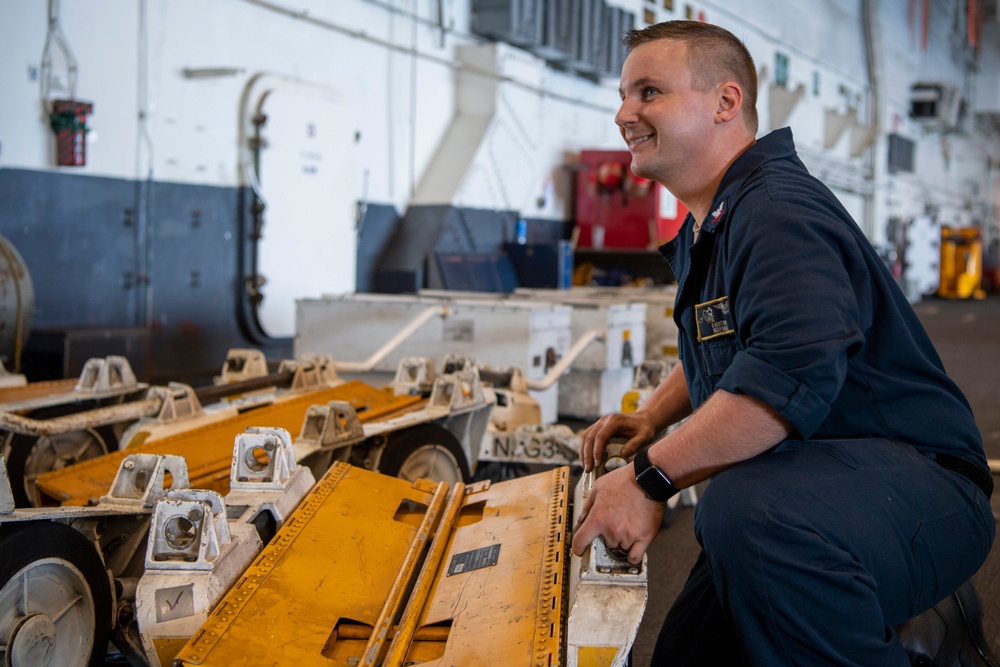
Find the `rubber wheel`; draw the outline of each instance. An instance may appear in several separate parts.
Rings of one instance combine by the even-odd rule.
[[[17,525],[7,524],[0,533],[0,551],[4,556],[0,563],[0,655],[4,656],[4,665],[15,667],[99,667],[104,664],[111,627],[111,594],[109,578],[93,545],[77,531],[63,524],[41,521]]]
[[[378,471],[384,474],[412,481],[422,477],[437,482],[443,481],[450,483],[471,481],[467,459],[459,441],[451,432],[440,426],[432,424],[421,424],[390,435],[387,443],[382,453]]]
[[[39,507],[42,503],[40,495],[35,485],[35,480],[39,475],[49,471],[62,469],[79,462],[107,454],[107,433],[103,435],[93,428],[54,435],[39,437],[15,434],[10,445],[10,457],[7,463],[8,476],[10,480],[16,507]]]

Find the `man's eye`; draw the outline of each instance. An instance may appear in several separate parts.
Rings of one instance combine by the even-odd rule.
[[[656,88],[648,87],[643,89],[642,95],[645,99],[653,96],[659,92]]]

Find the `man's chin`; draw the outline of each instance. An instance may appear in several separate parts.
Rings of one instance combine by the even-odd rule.
[[[650,168],[644,161],[633,156],[630,167],[631,170],[634,175],[640,178],[655,180]]]

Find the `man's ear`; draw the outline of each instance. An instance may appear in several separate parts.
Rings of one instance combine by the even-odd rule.
[[[718,107],[715,118],[718,123],[729,122],[741,114],[743,98],[742,90],[738,84],[734,82],[727,82],[719,85],[718,89]]]

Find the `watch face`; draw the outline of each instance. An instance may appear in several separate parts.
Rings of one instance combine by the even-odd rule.
[[[637,474],[636,481],[650,499],[659,502],[664,502],[680,491],[670,481],[667,477],[660,469],[653,465],[648,463],[648,458],[646,458],[647,467]]]
[[[672,488],[673,484],[662,470],[655,466],[651,466],[651,469],[655,471],[665,484]]]

